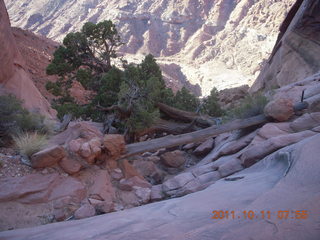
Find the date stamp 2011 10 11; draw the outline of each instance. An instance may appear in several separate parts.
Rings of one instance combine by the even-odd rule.
[[[226,219],[241,219],[246,220],[265,219],[269,219],[276,218],[282,220],[292,219],[293,220],[307,219],[308,218],[308,214],[307,210],[283,210],[271,211],[267,210],[257,211],[250,210],[238,211],[230,210],[232,211],[224,210],[213,210],[212,213],[211,219],[215,219],[219,220]]]

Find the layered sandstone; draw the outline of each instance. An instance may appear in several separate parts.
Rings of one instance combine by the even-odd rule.
[[[256,1],[246,0],[219,0],[215,1],[201,0],[161,0],[157,1],[125,0],[100,0],[60,1],[48,0],[22,1],[6,0],[7,7],[14,25],[36,32],[56,40],[61,40],[69,32],[79,30],[85,22],[90,21],[95,22],[110,19],[115,21],[123,40],[126,44],[120,49],[129,61],[140,61],[144,55],[151,53],[156,56],[161,65],[169,86],[177,90],[188,81],[194,85],[199,84],[204,95],[209,94],[213,86],[219,89],[238,86],[252,82],[259,73],[261,64],[267,59],[276,40],[279,26],[293,4],[294,0],[275,1],[267,0]],[[200,94],[199,88],[190,87],[196,93]]]
[[[1,67],[0,70],[0,88],[1,94],[6,94],[8,93],[13,94],[23,101],[23,105],[28,109],[35,112],[38,112],[48,117],[55,117],[55,111],[51,109],[50,105],[47,101],[41,94],[35,86],[26,70],[25,66],[25,62],[21,55],[19,51],[11,29],[8,15],[3,1],[1,0],[0,3],[0,43],[2,50],[1,49],[0,60]]]

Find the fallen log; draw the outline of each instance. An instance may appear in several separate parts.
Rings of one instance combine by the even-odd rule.
[[[145,129],[141,131],[136,134],[136,137],[140,137],[145,135],[149,135],[155,133],[161,133],[165,132],[166,133],[175,135],[180,134],[197,131],[197,130],[201,130],[195,126],[191,123],[180,123],[159,119],[149,128]]]
[[[167,148],[200,141],[207,139],[207,138],[216,136],[222,133],[228,132],[234,130],[246,128],[252,126],[259,125],[268,122],[268,119],[263,115],[260,115],[246,119],[240,119],[218,126],[214,126],[204,129],[193,132],[180,135],[172,136],[168,136],[148,141],[130,144],[126,146],[126,151],[122,158],[123,158],[150,151],[155,151],[161,148]]]
[[[239,129],[241,129],[266,123],[273,119],[267,117],[263,114],[249,118],[245,119],[238,119],[228,123],[222,125],[216,126],[212,126],[204,129],[189,133],[173,136],[172,135],[143,142],[135,143],[127,145],[125,154],[121,157],[123,158],[146,152],[151,151],[155,151],[162,148],[166,148],[173,147],[195,142],[199,142],[208,138],[216,136],[223,133]],[[293,107],[294,112],[298,112],[308,108],[309,104],[306,102],[299,102],[301,103],[296,103]]]
[[[184,122],[193,122],[197,125],[201,127],[209,127],[215,125],[215,122],[211,120],[207,117],[200,116],[199,114],[192,112],[184,111],[167,105],[162,103],[157,103],[156,105],[162,113],[163,113],[172,119]]]

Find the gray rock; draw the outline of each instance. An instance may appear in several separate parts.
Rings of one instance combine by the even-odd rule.
[[[195,149],[193,152],[195,155],[203,155],[207,154],[213,149],[214,145],[214,139],[212,138],[210,138],[207,140]]]
[[[220,173],[217,171],[212,171],[214,172],[210,172],[202,175],[198,177],[200,183],[203,184],[204,184],[216,181],[220,179],[221,177]]]
[[[185,173],[183,173],[176,176],[166,181],[162,184],[162,188],[165,193],[169,191],[177,189],[182,187],[188,183],[189,182],[193,180],[194,180],[194,176],[189,172]]]
[[[218,170],[221,175],[221,177],[225,177],[230,175],[243,169],[244,168],[241,164],[240,160],[236,158],[233,158],[224,164],[220,166]]]
[[[74,215],[75,219],[81,219],[90,217],[95,216],[96,212],[94,207],[91,205],[89,204],[85,204],[80,207],[80,208],[75,211]]]

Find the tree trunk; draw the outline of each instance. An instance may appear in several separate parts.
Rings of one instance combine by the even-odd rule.
[[[156,105],[159,109],[162,112],[172,119],[184,122],[195,122],[196,125],[202,127],[208,127],[216,124],[215,123],[215,122],[209,119],[209,117],[203,117],[199,115],[196,113],[184,111],[167,105],[162,103],[157,103]]]
[[[161,133],[166,132],[166,133],[175,135],[180,134],[191,132],[199,130],[199,128],[195,127],[194,124],[182,123],[173,122],[161,119],[159,119],[149,128],[145,129],[140,132],[137,133],[136,136],[139,137],[156,133]]]
[[[261,124],[268,122],[267,118],[263,115],[257,115],[259,116],[252,117],[247,119],[235,120],[229,123],[223,125],[217,126],[213,126],[208,128],[193,132],[180,135],[172,136],[168,136],[143,142],[130,144],[126,146],[126,151],[122,158],[127,157],[138,154],[150,151],[155,151],[161,148],[167,148],[204,140],[210,137],[213,137],[223,133],[238,129],[241,129]]]

